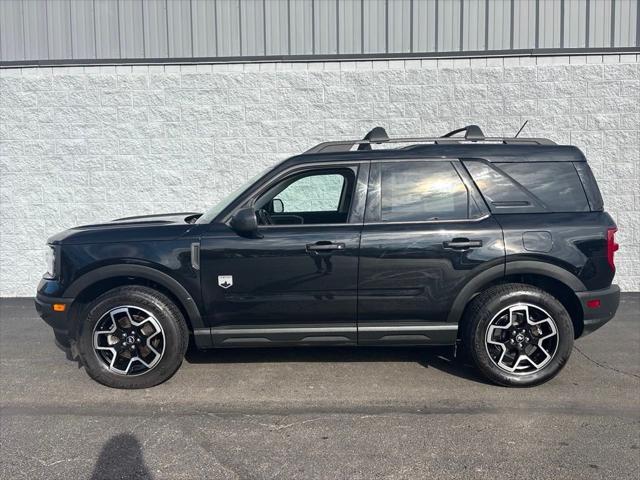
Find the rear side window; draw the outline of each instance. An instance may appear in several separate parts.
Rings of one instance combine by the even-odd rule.
[[[450,162],[399,162],[378,163],[380,170],[380,219],[384,222],[401,222],[447,220],[456,219],[467,219],[469,210],[469,195],[466,187],[455,169]]]
[[[572,162],[498,162],[490,164],[482,161],[465,161],[464,163],[493,212],[500,213],[538,212],[574,212],[589,211],[589,205],[578,173]]]

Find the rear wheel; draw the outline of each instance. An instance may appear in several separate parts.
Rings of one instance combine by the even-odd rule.
[[[150,288],[138,286],[126,286],[114,289],[100,296],[87,307],[85,320],[82,326],[78,342],[80,358],[88,373],[93,379],[107,386],[117,388],[147,388],[163,382],[172,376],[179,367],[183,359],[188,344],[188,330],[182,314],[173,302],[163,294]]]
[[[463,342],[468,348],[472,358],[479,369],[487,378],[496,383],[507,386],[533,386],[547,381],[555,376],[567,362],[573,346],[574,333],[571,318],[561,303],[547,292],[526,284],[508,284],[492,287],[475,298],[469,308],[466,316]]]

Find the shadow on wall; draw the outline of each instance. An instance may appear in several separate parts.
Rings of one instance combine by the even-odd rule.
[[[141,480],[150,480],[153,478],[144,461],[143,452],[140,444],[136,437],[130,434],[120,434],[113,437],[103,446],[91,476],[91,480],[102,480],[122,478]]]

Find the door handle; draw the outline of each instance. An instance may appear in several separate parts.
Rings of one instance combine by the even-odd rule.
[[[472,248],[477,248],[482,246],[482,240],[470,240],[466,238],[455,238],[450,241],[444,241],[443,245],[445,249],[449,249],[464,250]]]
[[[323,252],[337,250],[341,250],[345,249],[345,243],[336,243],[328,242],[320,241],[322,242],[317,242],[313,244],[306,244],[306,251],[317,252]]]

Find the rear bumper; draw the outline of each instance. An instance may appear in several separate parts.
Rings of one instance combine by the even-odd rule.
[[[581,336],[587,335],[601,327],[613,318],[618,308],[620,300],[620,288],[616,285],[612,285],[606,289],[580,292],[575,292],[583,309],[583,318],[584,328]],[[587,302],[599,300],[599,306],[595,307],[590,307]]]

